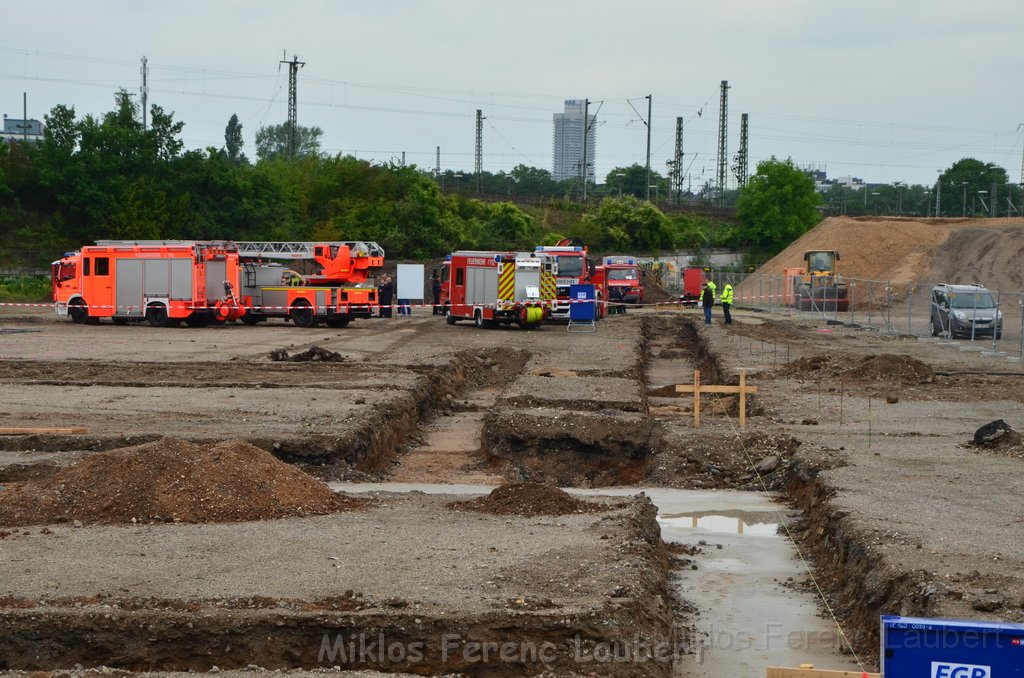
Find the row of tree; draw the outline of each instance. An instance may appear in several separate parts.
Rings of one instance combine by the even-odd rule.
[[[43,142],[0,144],[0,264],[43,264],[65,250],[102,239],[374,240],[383,245],[391,258],[428,259],[459,249],[521,249],[567,237],[579,237],[603,252],[655,253],[678,248],[735,247],[766,255],[778,251],[819,221],[823,211],[854,213],[858,196],[845,196],[837,203],[834,190],[821,196],[809,175],[785,159],[759,163],[756,173],[735,197],[736,218],[724,220],[695,214],[667,215],[645,198],[651,185],[660,197],[668,196],[668,180],[637,165],[611,170],[603,186],[593,187],[586,205],[574,200],[579,182],[554,182],[548,171],[520,165],[508,173],[464,176],[454,172],[436,173],[395,163],[377,164],[345,156],[325,156],[319,152],[320,129],[297,128],[294,154],[289,152],[291,136],[287,123],[258,130],[255,162],[243,152],[242,128],[235,115],[227,122],[224,147],[186,150],[180,138],[184,126],[158,106],[151,106],[148,126],[143,127],[139,109],[129,92],[117,92],[114,110],[99,117],[77,117],[73,108],[57,106],[47,115]],[[975,199],[990,186],[1005,185],[1006,173],[1000,168],[965,159],[944,173],[939,183],[971,192]],[[919,187],[886,187],[869,193],[871,198],[899,190],[888,202],[919,212]],[[950,215],[961,196],[951,189],[940,196],[944,215]],[[480,193],[507,197],[502,201],[472,199]],[[513,204],[525,196],[543,199]]]

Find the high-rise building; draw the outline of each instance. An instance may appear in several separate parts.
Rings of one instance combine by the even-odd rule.
[[[566,100],[564,104],[564,112],[553,114],[553,169],[552,176],[555,181],[562,181],[568,179],[578,179],[581,175],[584,150],[584,100]],[[595,177],[594,163],[596,147],[596,132],[594,123],[596,116],[590,115],[589,131],[587,132],[586,165],[587,182],[594,183]]]

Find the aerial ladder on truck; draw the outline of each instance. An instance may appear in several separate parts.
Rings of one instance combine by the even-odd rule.
[[[330,327],[345,327],[352,319],[372,317],[378,304],[376,286],[366,283],[384,264],[384,250],[377,242],[367,241],[292,242],[236,241],[241,268],[240,295],[247,310],[241,319],[249,325],[274,317],[289,319],[300,327],[314,327],[321,322]],[[294,262],[317,269],[311,273],[301,273],[279,262]]]

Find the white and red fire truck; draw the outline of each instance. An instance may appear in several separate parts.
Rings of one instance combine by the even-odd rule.
[[[479,327],[491,327],[501,324],[515,323],[524,328],[536,328],[549,314],[555,295],[555,282],[552,263],[547,256],[527,252],[461,251],[449,255],[442,270],[441,304],[448,324],[455,324],[459,319],[472,320]]]
[[[587,246],[580,239],[564,239],[554,246],[537,246],[534,253],[549,257],[553,263],[556,280],[556,298],[551,313],[552,319],[568,319],[570,312],[570,286],[580,284],[595,284],[594,278],[596,271],[594,264],[589,258]],[[602,290],[596,289],[598,319],[606,314]]]
[[[77,251],[67,253],[52,265],[52,291],[57,313],[68,316],[73,322],[95,324],[102,318],[109,318],[117,324],[145,320],[154,326],[165,327],[184,322],[190,326],[202,326],[214,321],[234,320],[245,314],[245,307],[237,294],[239,275],[239,254],[233,242],[156,241],[100,241],[94,246],[86,246]]]
[[[371,317],[378,304],[376,287],[366,281],[384,265],[384,249],[376,243],[369,241],[321,242],[256,242],[238,241],[237,245],[241,266],[240,291],[248,310],[240,320],[250,325],[274,317],[290,319],[299,327],[313,327],[321,322],[330,327],[344,327],[353,319]],[[301,263],[317,268],[314,272],[303,274],[277,263],[282,260]]]
[[[642,304],[644,300],[644,289],[641,279],[640,270],[635,257],[627,256],[606,256],[598,266],[594,278],[595,285],[602,290],[609,307],[621,312],[625,311],[625,304]]]
[[[319,321],[332,327],[344,327],[354,318],[371,318],[377,305],[376,287],[366,281],[372,273],[383,266],[384,251],[374,242],[222,242],[200,241],[101,241],[53,262],[52,281],[53,296],[58,314],[67,315],[75,322],[94,323],[107,316],[117,323],[146,320],[153,326],[173,326],[182,320],[191,327],[240,319],[249,325],[274,317],[290,319],[299,327],[314,327]],[[296,261],[317,269],[304,275],[274,260]]]

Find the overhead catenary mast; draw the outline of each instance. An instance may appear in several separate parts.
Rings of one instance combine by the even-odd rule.
[[[287,152],[289,158],[294,158],[297,153],[298,140],[297,123],[297,74],[299,69],[306,64],[298,61],[297,55],[293,55],[293,61],[282,60],[280,63],[285,63],[289,65],[289,90],[288,113],[288,147]]]
[[[718,147],[717,181],[718,201],[720,207],[725,207],[725,197],[727,186],[727,166],[728,160],[727,149],[728,91],[729,87],[728,81],[724,80],[721,83]]]
[[[147,110],[148,106],[148,64],[147,57],[143,56],[141,60],[141,81],[140,96],[142,112],[142,121],[143,131],[147,130],[148,121],[147,118],[148,114]]]

